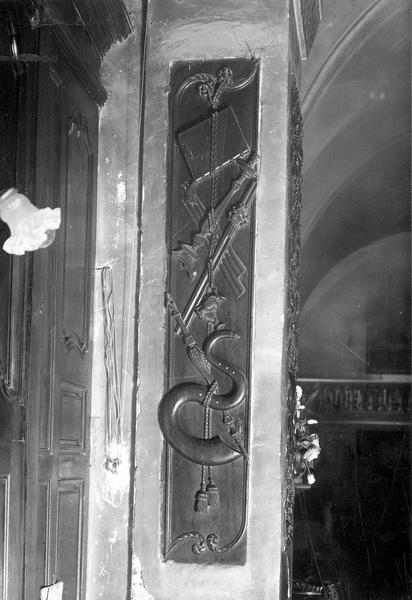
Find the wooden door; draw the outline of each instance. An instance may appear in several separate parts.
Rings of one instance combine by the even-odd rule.
[[[10,234],[8,226],[0,220],[0,321],[1,327],[0,346],[0,600],[11,600],[23,598],[24,530],[24,500],[25,408],[27,384],[26,373],[26,353],[29,317],[28,313],[30,256],[12,256],[3,251],[3,244]],[[15,62],[11,59],[13,48],[16,53],[24,46],[27,53],[34,51],[31,41],[32,34],[27,21],[22,20],[21,5],[11,1],[0,3],[0,114],[0,195],[14,186],[27,195],[31,196],[31,165],[33,120],[30,115],[34,71],[27,64]]]
[[[31,339],[29,359],[30,381],[27,416],[27,457],[25,593],[27,599],[39,599],[40,588],[58,581],[64,581],[64,600],[77,600],[84,597],[84,577],[89,449],[89,407],[91,355],[91,309],[94,251],[94,214],[96,190],[96,159],[98,116],[97,107],[62,54],[49,28],[40,33],[39,55],[50,58],[48,62],[39,63],[37,99],[36,175],[35,196],[37,206],[61,207],[62,223],[53,245],[34,254],[33,265]]]

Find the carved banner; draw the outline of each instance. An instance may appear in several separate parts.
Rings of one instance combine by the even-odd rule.
[[[159,425],[166,441],[164,533],[164,556],[173,561],[242,564],[246,561],[246,536],[249,426],[249,368],[254,240],[254,209],[256,182],[258,176],[257,127],[258,64],[248,59],[232,60],[178,63],[172,68],[170,91],[168,233],[170,258],[165,299],[168,310],[167,339],[166,392],[159,405]]]

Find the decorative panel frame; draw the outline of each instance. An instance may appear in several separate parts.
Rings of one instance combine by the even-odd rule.
[[[60,422],[60,437],[59,441],[60,449],[65,452],[82,452],[85,450],[86,428],[87,392],[87,387],[73,382],[62,380],[61,385],[61,399]],[[72,431],[68,430],[72,424]]]
[[[51,517],[51,483],[50,479],[39,481],[38,491],[39,500],[37,510],[38,508],[38,531],[40,532],[41,540],[41,545],[38,546],[37,559],[37,563],[41,565],[41,570],[44,574],[44,581],[49,581],[51,568],[50,561],[51,533],[50,529]]]
[[[63,326],[63,338],[68,354],[75,349],[83,359],[89,345],[90,295],[90,285],[91,257],[87,253],[88,239],[91,234],[91,212],[93,204],[92,199],[93,192],[91,184],[95,158],[90,144],[87,120],[79,108],[75,108],[68,121],[67,142],[67,166],[66,197],[64,222],[77,223],[76,231],[72,231],[71,227],[65,229],[64,254],[64,271],[66,275],[63,284],[63,306],[62,310]],[[70,211],[76,212],[76,208],[82,201],[87,207],[87,217],[86,222],[80,223],[74,218],[70,218]],[[76,303],[71,299],[81,297],[83,302],[83,310],[81,315],[71,313],[71,307]],[[78,251],[83,243],[86,261],[76,261]],[[84,185],[83,189],[79,186],[72,190],[71,182],[79,179],[81,174]],[[72,171],[76,173],[76,178],[71,176]]]
[[[249,383],[250,373],[251,316],[255,226],[254,207],[258,165],[258,62],[248,59],[223,59],[214,61],[178,62],[172,66],[170,88],[168,220],[167,241],[170,254],[165,302],[168,308],[165,394],[159,405],[159,425],[167,442],[165,451],[164,558],[180,562],[244,564],[246,560],[246,537],[248,502]]]
[[[83,550],[82,541],[83,537],[82,533],[84,525],[83,511],[84,491],[84,481],[80,479],[61,479],[58,484],[57,507],[56,536],[56,553],[55,557],[56,573],[58,579],[66,583],[66,592],[74,600],[79,600],[82,596],[82,588]],[[70,528],[70,534],[64,536],[64,528],[60,525],[66,523]],[[74,589],[68,589],[67,582],[74,582]],[[72,519],[70,519],[69,510],[73,510]]]

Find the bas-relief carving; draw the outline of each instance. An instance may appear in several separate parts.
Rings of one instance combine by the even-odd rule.
[[[78,334],[74,331],[69,331],[71,332],[64,331],[63,338],[67,353],[74,349],[78,351],[82,359],[87,351],[87,344],[84,343]]]
[[[294,529],[293,519],[295,492],[295,459],[297,447],[296,435],[297,419],[297,396],[296,381],[298,362],[297,344],[299,305],[299,282],[298,278],[300,261],[301,243],[300,237],[302,193],[301,191],[303,155],[302,140],[303,132],[298,89],[293,75],[291,79],[290,114],[289,194],[288,205],[288,259],[286,313],[286,350],[287,384],[285,402],[286,407],[285,436],[286,451],[283,490],[283,511],[282,568],[281,587],[285,598],[291,598],[292,588],[292,572],[291,547]]]
[[[168,390],[159,404],[159,425],[166,440],[165,557],[182,562],[209,562],[220,555],[219,562],[242,563],[245,559],[248,465],[248,386],[251,279],[253,249],[254,207],[258,159],[255,151],[257,131],[257,63],[246,59],[192,64],[178,63],[172,71],[169,221],[170,245],[169,282],[166,300],[169,311],[168,340]]]
[[[298,275],[300,260],[301,244],[300,237],[302,196],[301,192],[303,155],[302,142],[303,131],[298,91],[294,77],[292,78],[291,91],[290,149],[289,204],[288,235],[288,291],[286,315],[287,319],[287,360],[288,382],[286,402],[287,410],[287,422],[286,481],[284,549],[290,544],[293,538],[294,471],[296,408],[296,377],[298,364],[297,347],[297,341],[299,306],[299,292]]]

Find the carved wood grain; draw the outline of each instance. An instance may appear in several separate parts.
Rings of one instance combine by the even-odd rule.
[[[294,527],[294,510],[295,492],[294,473],[296,405],[296,381],[298,365],[298,356],[297,343],[299,310],[300,306],[299,277],[301,246],[300,230],[301,225],[303,148],[302,143],[303,132],[299,93],[293,72],[290,79],[289,168],[288,203],[287,244],[288,269],[287,274],[286,321],[286,336],[285,343],[286,365],[284,376],[286,390],[283,402],[282,442],[283,448],[284,472],[282,486],[283,520],[282,529],[282,558],[281,589],[286,591],[288,600],[291,598],[292,580],[292,547]]]

